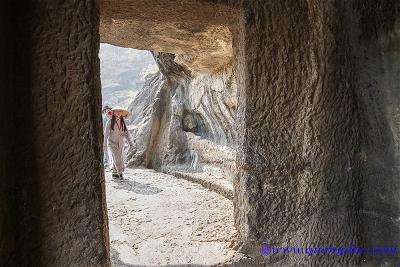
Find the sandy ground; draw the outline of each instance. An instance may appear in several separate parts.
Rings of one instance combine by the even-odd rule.
[[[218,194],[210,191],[197,184],[168,175],[149,170],[139,169],[127,169],[122,180],[115,180],[111,178],[111,173],[106,171],[106,183],[112,266],[208,266],[226,261],[232,257],[234,252],[231,248],[235,234],[233,223],[233,207],[232,202]]]

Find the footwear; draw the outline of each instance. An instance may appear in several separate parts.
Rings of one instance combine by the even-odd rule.
[[[121,174],[114,173],[113,172],[112,177],[116,179],[116,178],[123,179],[123,175]]]

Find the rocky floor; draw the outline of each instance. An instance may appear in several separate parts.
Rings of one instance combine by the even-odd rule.
[[[233,255],[233,250],[235,231],[233,224],[233,206],[231,201],[216,193],[207,190],[200,185],[165,174],[143,169],[126,169],[124,180],[112,180],[110,172],[106,172],[106,183],[112,266],[209,266],[229,260]]]

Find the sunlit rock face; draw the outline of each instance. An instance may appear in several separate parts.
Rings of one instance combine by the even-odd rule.
[[[103,0],[101,4],[101,10],[100,33],[102,42],[113,44],[118,46],[172,53],[177,55],[176,60],[179,64],[187,66],[189,69],[204,72],[221,70],[232,61],[232,35],[230,27],[238,17],[238,10],[225,6],[190,0],[186,1],[131,1],[127,0],[123,1]]]
[[[176,58],[173,54],[154,53],[160,72],[148,78],[144,87],[138,94],[129,107],[131,114],[132,123],[130,127],[137,144],[137,149],[127,157],[130,166],[144,166],[162,170],[180,169],[202,171],[205,167],[222,171],[228,179],[233,178],[229,175],[235,170],[234,153],[236,137],[235,121],[236,111],[236,95],[237,87],[232,67],[228,65],[222,72],[211,74],[198,74],[176,63]]]

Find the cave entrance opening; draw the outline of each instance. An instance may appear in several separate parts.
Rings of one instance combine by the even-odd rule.
[[[104,148],[105,183],[110,243],[110,258],[113,266],[139,265],[156,266],[175,264],[199,264],[208,265],[221,263],[233,258],[236,232],[233,222],[233,213],[232,192],[225,188],[218,190],[218,183],[213,183],[213,188],[208,189],[204,186],[207,178],[218,179],[210,173],[217,167],[212,166],[219,154],[219,161],[225,157],[232,164],[233,156],[226,153],[228,146],[223,146],[230,137],[221,132],[215,131],[215,125],[207,125],[205,119],[213,119],[205,113],[215,113],[213,106],[203,106],[200,111],[194,112],[184,95],[196,96],[192,93],[197,90],[194,85],[198,82],[210,88],[203,91],[201,98],[220,98],[224,101],[221,94],[212,94],[212,85],[205,82],[211,76],[203,74],[194,79],[188,68],[177,63],[177,57],[172,54],[138,50],[101,43],[99,52],[103,115],[103,126],[107,127],[107,121],[111,122],[111,116],[107,116],[107,108],[121,107],[130,113],[125,119],[129,134],[134,145],[132,151],[128,147],[128,142],[125,141],[123,178],[113,176],[115,166],[110,148]],[[166,143],[173,146],[182,145],[185,139],[185,145],[180,147],[180,151],[170,150],[162,157],[157,156],[167,147]],[[227,184],[232,188],[232,182],[219,177]],[[179,160],[173,162],[167,157],[171,155]],[[159,136],[167,136],[165,140],[159,137],[149,138],[154,135]],[[179,143],[176,139],[176,134],[180,136]]]

